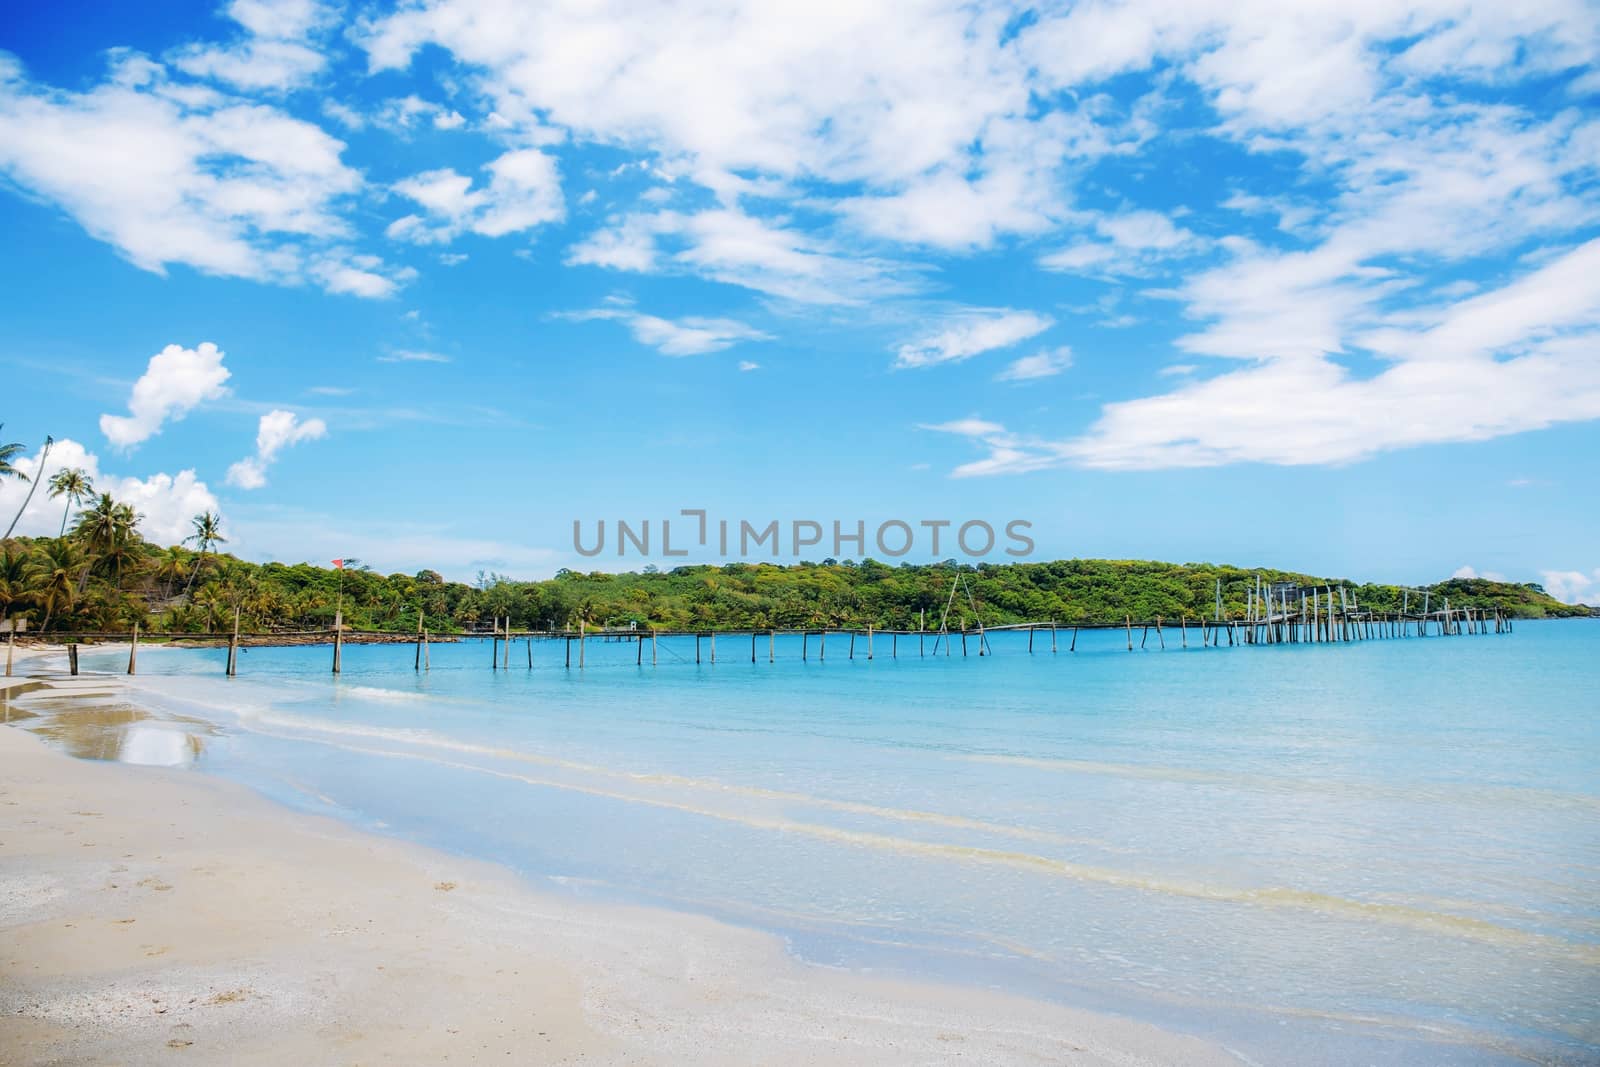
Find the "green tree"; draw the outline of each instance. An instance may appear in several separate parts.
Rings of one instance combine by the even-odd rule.
[[[63,515],[59,536],[64,536],[67,522],[73,508],[94,494],[94,490],[91,479],[85,471],[79,468],[63,468],[50,478],[48,495],[52,499],[67,497],[67,503],[63,510]]]
[[[19,478],[27,482],[27,476],[14,466],[14,461],[24,450],[25,446],[19,442],[12,442],[0,444],[0,479],[9,478]],[[0,432],[3,432],[4,423],[0,423]]]
[[[136,528],[140,518],[130,505],[116,502],[108,493],[101,493],[92,507],[83,513],[74,531],[75,535],[96,558],[97,562],[103,562],[112,567],[115,578],[115,587],[120,590],[123,566],[134,554],[134,543]],[[81,583],[79,592],[84,591]],[[83,582],[87,581],[86,573]]]
[[[45,614],[40,630],[47,629],[53,617],[71,610],[78,598],[78,585],[80,577],[89,567],[90,557],[70,538],[58,538],[44,543],[44,547],[30,563],[28,574],[30,594],[35,604],[44,610]]]
[[[0,549],[0,621],[9,618],[14,608],[29,601],[29,575],[28,571],[29,553],[17,544],[6,542]]]
[[[32,496],[38,485],[38,478],[30,479],[11,464],[10,460],[15,458],[24,447],[18,443],[0,445],[0,457],[4,458],[0,465],[0,477],[16,477],[29,482],[29,489],[21,506],[8,527],[4,537],[10,538],[19,520],[31,502]],[[36,474],[43,471],[50,451],[53,445],[53,438],[47,435]]]
[[[193,533],[184,539],[185,544],[196,543],[199,548],[199,556],[185,589],[186,594],[192,589],[193,583],[203,566],[207,552],[217,545],[227,543],[227,539],[221,534],[221,517],[209,510],[192,518]]]

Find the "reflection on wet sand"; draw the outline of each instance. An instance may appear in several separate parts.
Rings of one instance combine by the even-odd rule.
[[[80,690],[66,693],[44,684],[31,684],[0,692],[0,722],[18,724],[78,758],[157,766],[185,766],[195,763],[203,752],[206,739],[216,731],[208,722],[179,716],[158,717],[120,701],[111,692]]]

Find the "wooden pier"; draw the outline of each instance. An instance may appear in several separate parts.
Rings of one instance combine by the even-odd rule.
[[[750,663],[777,663],[779,637],[799,640],[798,659],[826,662],[830,636],[835,638],[835,658],[873,660],[884,641],[891,660],[942,657],[986,658],[995,655],[991,635],[1026,632],[1026,654],[1076,653],[1081,631],[1122,631],[1127,651],[1167,651],[1169,633],[1177,631],[1177,649],[1297,645],[1337,645],[1381,640],[1513,633],[1513,618],[1498,611],[1433,605],[1425,594],[1420,610],[1388,612],[1361,609],[1347,591],[1334,587],[1307,589],[1263,586],[1251,590],[1242,615],[1181,616],[1091,623],[1049,620],[998,625],[903,629],[872,626],[686,630],[642,628],[512,629],[509,618],[498,620],[487,632],[435,635],[420,621],[415,636],[340,627],[326,631],[240,632],[237,613],[231,634],[169,635],[179,641],[205,640],[226,648],[225,675],[238,675],[241,649],[287,645],[331,645],[333,673],[340,674],[345,643],[414,644],[413,669],[420,673],[431,670],[430,643],[482,641],[491,645],[490,670],[511,670],[513,646],[524,645],[519,664],[530,670],[551,660],[535,654],[535,644],[559,644],[561,669],[586,670],[588,642],[635,644],[635,667],[644,667],[648,642],[650,667],[660,667],[663,641],[693,641],[693,660],[669,648],[673,660],[700,665],[716,665],[718,637],[742,659],[747,638]],[[141,635],[147,648],[153,635],[133,631],[51,634],[48,643],[65,645],[70,673],[77,676],[79,645],[109,641],[129,641],[127,674],[136,674]],[[900,654],[901,637],[907,638],[906,657]],[[11,658],[8,654],[5,674],[12,675]]]

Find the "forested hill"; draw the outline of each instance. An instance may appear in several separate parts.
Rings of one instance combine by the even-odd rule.
[[[434,571],[384,575],[359,566],[340,571],[306,564],[254,564],[223,554],[151,546],[135,538],[116,552],[95,553],[92,544],[66,539],[15,539],[0,546],[0,613],[27,616],[29,630],[124,630],[137,620],[146,631],[203,632],[230,628],[235,606],[247,631],[328,628],[341,605],[346,625],[369,630],[415,631],[421,611],[434,632],[478,628],[508,614],[517,629],[640,625],[668,629],[726,629],[811,626],[913,628],[925,609],[929,627],[936,626],[958,574],[967,580],[951,608],[952,624],[972,622],[974,605],[985,625],[1024,621],[1105,622],[1212,617],[1216,580],[1221,579],[1224,616],[1240,617],[1257,579],[1346,588],[1362,609],[1398,610],[1406,594],[1398,587],[1327,576],[1223,565],[1101,560],[968,565],[890,565],[870,560],[784,566],[740,563],[621,573],[563,571],[550,580],[527,582],[490,574],[471,584],[446,581]],[[1495,608],[1520,618],[1588,615],[1590,609],[1559,603],[1536,585],[1453,578],[1427,587],[1432,606]],[[1411,608],[1420,608],[1421,592],[1411,591]]]

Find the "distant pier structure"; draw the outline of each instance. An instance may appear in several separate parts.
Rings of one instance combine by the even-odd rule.
[[[1359,604],[1353,590],[1341,585],[1305,585],[1256,577],[1247,590],[1243,612],[1225,613],[1219,578],[1210,613],[1136,619],[1126,612],[1122,621],[1089,623],[1048,620],[985,627],[964,575],[957,574],[936,627],[927,627],[926,611],[919,618],[917,628],[833,627],[674,630],[649,628],[633,623],[624,628],[512,629],[510,618],[496,619],[490,631],[434,636],[420,617],[415,637],[348,628],[338,619],[332,631],[242,633],[236,611],[231,634],[205,636],[227,641],[226,675],[237,675],[241,647],[281,644],[331,644],[333,673],[340,674],[345,643],[415,643],[414,670],[431,670],[430,641],[485,641],[491,645],[490,669],[511,670],[513,647],[521,644],[527,669],[534,669],[534,643],[561,643],[561,668],[584,670],[589,641],[634,643],[636,666],[660,666],[663,641],[678,639],[685,650],[666,649],[672,662],[689,662],[687,642],[693,640],[693,664],[718,663],[718,639],[722,638],[725,660],[743,660],[747,640],[749,663],[778,660],[778,637],[799,638],[799,659],[826,661],[829,636],[834,637],[835,658],[874,660],[885,648],[891,659],[994,655],[990,634],[1027,632],[1026,654],[1076,652],[1081,630],[1124,630],[1127,649],[1166,649],[1175,630],[1178,647],[1210,648],[1307,644],[1341,644],[1389,639],[1513,633],[1513,619],[1499,610],[1452,606],[1446,596],[1436,603],[1428,590],[1403,589],[1400,610],[1371,610]],[[65,644],[70,674],[77,675],[79,644],[107,640],[130,640],[127,674],[135,674],[140,635],[136,626],[131,633],[78,633],[49,635]],[[13,669],[8,653],[5,674]],[[17,635],[7,633],[8,647]]]

